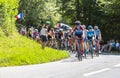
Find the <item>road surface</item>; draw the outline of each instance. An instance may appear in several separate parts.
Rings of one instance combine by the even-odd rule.
[[[83,61],[81,62],[78,61],[77,58],[73,57],[76,55],[72,54],[70,58],[55,62],[41,64],[33,65],[22,66],[12,67],[0,67],[0,78],[120,78],[120,55],[100,55],[100,57],[96,57],[93,59],[92,60],[89,56],[87,59],[83,59]]]

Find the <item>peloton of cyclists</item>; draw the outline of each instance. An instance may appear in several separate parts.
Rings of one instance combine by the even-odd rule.
[[[90,40],[92,40],[92,45],[94,46],[96,44],[100,52],[100,43],[99,43],[102,38],[101,36],[101,32],[99,28],[97,27],[99,26],[94,26],[94,27],[93,29],[92,25],[89,25],[87,28],[89,29],[86,29],[86,26],[85,25],[81,25],[81,22],[80,21],[76,21],[75,24],[74,28],[73,29],[73,35],[75,39],[76,49],[76,53],[78,50],[78,46],[77,48],[78,44],[78,41],[77,41],[79,37],[80,41],[80,48],[81,46],[80,51],[82,52],[82,56],[85,56],[85,51],[86,53],[89,49]]]

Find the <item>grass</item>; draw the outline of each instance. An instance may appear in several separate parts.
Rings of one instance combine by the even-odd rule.
[[[5,37],[0,37],[0,66],[17,66],[21,65],[36,64],[44,63],[58,60],[63,59],[69,57],[69,54],[67,52],[63,51],[58,51],[58,50],[46,47],[43,51],[43,49],[41,49],[41,45],[39,44],[35,41],[27,38],[20,35],[13,35],[15,36]]]

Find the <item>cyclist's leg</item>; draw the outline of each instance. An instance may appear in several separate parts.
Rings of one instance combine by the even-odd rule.
[[[75,42],[74,40],[74,46],[76,54],[75,57],[79,56],[78,55],[78,42],[77,38],[74,38]]]
[[[87,50],[86,46],[86,42],[84,40],[84,47],[85,59],[86,57],[86,50]]]
[[[98,47],[99,53],[101,53],[100,48],[100,41],[98,39]]]
[[[88,39],[87,44],[87,48],[89,54],[90,47],[90,44]]]
[[[82,53],[83,57],[85,55],[84,52],[84,40],[82,39],[81,38],[80,43],[81,49],[80,49]]]
[[[96,42],[97,49],[99,52],[99,41],[97,39]]]
[[[72,50],[72,39],[70,39],[69,44],[69,48],[70,52],[74,52]]]
[[[87,42],[87,49],[89,53],[89,48],[90,50],[89,46],[90,48],[89,39]]]
[[[87,42],[88,41],[84,41],[84,48],[85,57],[86,59],[86,55],[88,54]]]
[[[73,40],[73,48],[74,54],[76,51],[76,47],[75,40]]]
[[[99,42],[100,41],[96,40],[96,46],[95,44],[96,50],[96,56],[99,56],[99,50],[100,50],[99,46]]]

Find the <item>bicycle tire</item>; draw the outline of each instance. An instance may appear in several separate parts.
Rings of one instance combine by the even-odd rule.
[[[82,56],[80,52],[78,52],[78,60],[81,61],[82,61]]]
[[[93,48],[90,48],[91,59],[92,57],[92,60],[94,56],[93,55],[93,51],[91,49]]]
[[[90,44],[90,53],[92,60],[94,56],[93,57],[94,52],[93,49],[93,45],[91,41]]]

